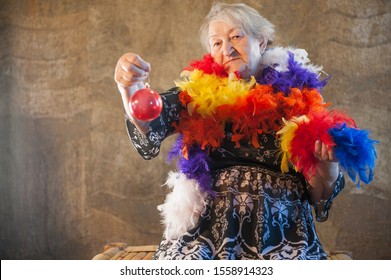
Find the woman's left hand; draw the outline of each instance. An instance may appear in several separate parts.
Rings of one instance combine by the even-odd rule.
[[[338,163],[335,157],[334,148],[328,146],[324,143],[319,140],[318,139],[315,143],[314,153],[315,157],[319,160],[317,172],[316,171],[317,175],[321,177],[325,182],[334,183],[337,179],[339,174],[339,170]]]
[[[320,161],[327,161],[331,162],[336,161],[333,147],[329,147],[324,143],[319,140],[318,139],[315,143],[314,154],[316,158]]]
[[[309,179],[309,183],[312,187],[312,199],[315,201],[322,199],[328,198],[331,194],[335,183],[338,178],[339,174],[339,165],[334,153],[334,148],[328,146],[324,143],[319,140],[315,141],[314,156],[319,160],[316,172],[315,172],[314,176]]]

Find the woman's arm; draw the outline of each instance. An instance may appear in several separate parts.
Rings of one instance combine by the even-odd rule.
[[[328,147],[327,145],[318,140],[315,144],[314,155],[319,161],[317,169],[315,175],[308,180],[311,187],[310,192],[312,200],[315,203],[321,200],[325,200],[329,198],[333,191],[340,172],[339,165],[335,158],[333,149]]]
[[[145,159],[151,159],[155,157],[159,154],[161,144],[164,139],[175,132],[173,124],[178,121],[179,115],[182,108],[178,98],[179,89],[175,88],[170,90],[161,95],[163,103],[163,109],[159,117],[150,122],[140,121],[132,115],[129,105],[130,97],[137,91],[145,87],[144,80],[148,77],[151,67],[149,63],[142,59],[139,55],[132,53],[126,53],[119,59],[115,68],[114,78],[122,98],[125,114],[126,126],[130,140],[140,155]]]
[[[158,155],[160,151],[160,146],[164,139],[176,132],[174,124],[178,122],[180,113],[183,108],[179,100],[178,94],[181,91],[177,88],[173,88],[161,94],[163,105],[162,111],[158,118],[148,123],[146,127],[145,133],[141,133],[140,130],[133,121],[126,114],[126,126],[130,140],[140,155],[147,160],[152,159]]]
[[[333,200],[344,187],[344,179],[339,167],[339,163],[335,159],[333,147],[329,147],[325,144],[318,140],[315,144],[314,155],[319,161],[315,175],[308,180],[310,197],[315,210],[317,221],[322,222],[327,220],[328,216],[328,212],[331,207]]]
[[[129,107],[129,101],[131,96],[137,91],[145,87],[144,80],[148,77],[151,67],[149,63],[142,59],[139,55],[132,53],[126,53],[119,59],[115,68],[114,79],[117,84],[117,86],[122,98],[124,109],[126,113],[128,118],[132,121],[139,131],[143,134],[147,133],[149,122],[141,121],[133,117]]]

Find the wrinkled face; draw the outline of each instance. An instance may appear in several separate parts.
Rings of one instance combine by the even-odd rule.
[[[245,32],[242,26],[229,24],[223,21],[215,20],[210,23],[209,28],[209,43],[212,56],[216,62],[222,65],[228,73],[239,72],[241,77],[246,79],[252,76],[258,77],[260,69],[260,63],[262,55],[265,49],[266,43],[254,38]]]

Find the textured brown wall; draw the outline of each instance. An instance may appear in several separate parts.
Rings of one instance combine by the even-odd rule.
[[[125,131],[121,101],[112,77],[116,60],[126,51],[138,52],[152,63],[151,83],[156,89],[161,90],[171,87],[181,68],[194,58],[200,58],[203,52],[198,41],[198,25],[213,1],[176,0],[168,1],[159,0],[147,1],[130,0],[100,1],[84,1],[72,0],[56,1],[0,0],[0,224],[0,259],[89,259],[101,251],[104,243],[120,241],[135,245],[158,244],[162,231],[156,206],[164,200],[165,189],[161,187],[171,166],[165,165],[165,157],[173,138],[167,140],[159,157],[151,161],[142,161],[129,142]],[[321,239],[328,248],[352,250],[357,259],[391,259],[391,175],[389,149],[391,125],[391,43],[391,2],[387,0],[330,0],[326,1],[256,0],[244,2],[256,7],[277,26],[277,44],[295,46],[307,49],[313,62],[325,65],[325,71],[333,76],[324,93],[325,99],[332,102],[333,106],[346,109],[356,120],[360,127],[372,129],[372,137],[381,140],[376,177],[372,184],[358,189],[350,181],[335,203],[329,221],[317,225]]]

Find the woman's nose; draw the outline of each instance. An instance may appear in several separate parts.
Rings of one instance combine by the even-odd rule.
[[[224,42],[223,43],[223,55],[226,56],[230,56],[232,53],[234,49],[232,43],[230,41],[226,41]]]

